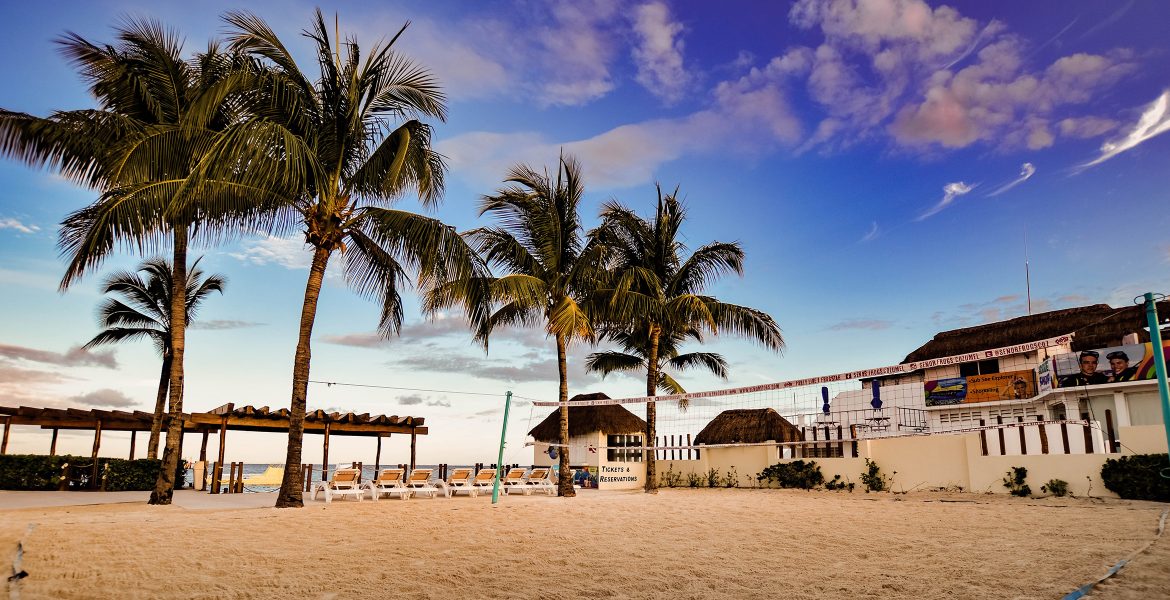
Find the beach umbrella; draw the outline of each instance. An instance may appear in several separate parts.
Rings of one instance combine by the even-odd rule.
[[[871,385],[873,397],[871,401],[871,405],[874,410],[880,410],[882,407],[882,401],[880,397],[880,382],[876,379],[872,381]]]

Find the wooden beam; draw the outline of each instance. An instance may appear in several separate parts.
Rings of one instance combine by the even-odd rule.
[[[328,464],[330,429],[330,422],[326,421],[324,429],[323,454],[322,465],[322,482],[328,482]]]
[[[95,486],[98,479],[98,456],[100,445],[102,426],[102,422],[99,418],[96,423],[93,447],[92,452],[92,459],[93,463],[90,484],[91,487]]]
[[[380,461],[382,441],[382,437],[380,436],[376,438],[377,442],[376,448],[375,467],[375,478],[377,477],[377,473],[380,469]]]
[[[224,463],[226,444],[227,425],[229,417],[225,414],[221,419],[221,426],[219,434],[219,445],[217,462],[221,470]],[[217,490],[219,486],[219,475],[217,473],[214,483]]]
[[[7,452],[7,448],[9,437],[11,422],[11,417],[6,415],[5,420],[3,438],[2,442],[0,442],[0,455],[5,455]]]
[[[209,439],[210,430],[204,430],[202,433],[202,438],[199,461],[206,461],[207,444]]]
[[[134,460],[136,445],[136,431],[131,431],[130,445],[129,460],[133,461]]]
[[[410,456],[410,468],[412,472],[416,467],[416,434],[412,429],[411,433]]]
[[[52,434],[50,452],[50,456],[56,456],[56,449],[59,430],[54,427]]]

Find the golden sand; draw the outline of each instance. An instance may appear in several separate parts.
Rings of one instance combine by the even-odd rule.
[[[309,502],[304,509],[196,509],[132,504],[0,510],[0,543],[11,553],[23,539],[25,579],[19,581],[19,598],[390,598],[511,597],[534,598],[1058,598],[1089,581],[1154,538],[1164,504],[1090,499],[1020,499],[1003,496],[918,492],[904,495],[763,490],[664,490],[655,497],[636,492],[581,492],[577,498],[507,497],[494,509],[486,497],[366,501]],[[1093,594],[1093,598],[1154,598],[1170,596],[1170,534]]]

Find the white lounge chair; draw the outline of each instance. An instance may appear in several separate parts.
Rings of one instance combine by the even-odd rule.
[[[410,489],[411,494],[416,496],[422,494],[427,494],[433,499],[437,494],[440,489],[431,484],[430,479],[433,470],[416,468],[412,470],[406,482],[406,486]]]
[[[360,470],[353,468],[338,468],[334,472],[331,480],[318,483],[313,490],[312,500],[316,500],[319,491],[324,491],[325,503],[331,503],[334,496],[355,496],[360,503],[365,491],[360,484]]]
[[[523,468],[512,468],[506,473],[501,482],[505,495],[512,489],[520,489],[523,485],[527,469]]]
[[[398,495],[402,500],[406,500],[410,498],[412,492],[411,488],[407,487],[404,480],[404,469],[392,468],[391,469],[382,469],[375,479],[367,482],[363,485],[370,493],[372,499],[376,501],[384,494],[389,496]]]
[[[441,489],[446,497],[450,497],[456,495],[461,492],[467,493],[471,498],[477,495],[478,489],[472,486],[473,474],[473,469],[469,468],[456,468],[451,471],[446,481],[440,481],[438,485]]]
[[[544,467],[539,467],[532,470],[525,479],[523,489],[525,496],[538,491],[542,491],[550,495],[556,495],[557,488],[552,478],[552,470]]]
[[[478,490],[485,490],[489,492],[492,490],[497,473],[497,470],[493,468],[485,468],[478,472],[472,482],[472,487]]]

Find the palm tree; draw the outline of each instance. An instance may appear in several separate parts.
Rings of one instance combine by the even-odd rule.
[[[542,325],[548,335],[555,339],[559,374],[560,440],[561,445],[558,489],[561,496],[575,496],[570,475],[568,451],[568,403],[567,351],[571,344],[582,339],[593,339],[594,333],[587,305],[594,290],[604,276],[600,246],[585,240],[579,216],[579,208],[584,190],[578,162],[574,158],[561,156],[554,181],[547,171],[539,174],[525,164],[513,167],[504,183],[512,184],[481,200],[480,215],[491,213],[499,220],[499,226],[475,229],[467,235],[486,263],[505,272],[502,276],[465,280],[436,289],[428,299],[426,310],[435,310],[459,303],[467,304],[478,327],[474,338],[487,349],[490,334],[499,327]],[[485,303],[500,306],[480,319],[477,312]]]
[[[169,388],[170,420],[162,467],[149,503],[169,505],[173,491],[182,421],[186,315],[187,249],[192,233],[199,232],[211,241],[221,233],[256,223],[259,216],[272,211],[270,187],[250,188],[238,178],[242,165],[220,147],[226,142],[223,133],[240,121],[240,92],[255,84],[250,63],[222,52],[215,43],[189,61],[182,59],[182,46],[176,33],[153,21],[130,20],[117,30],[116,45],[98,45],[71,33],[59,40],[64,55],[77,67],[100,106],[96,109],[58,112],[45,119],[9,111],[0,112],[0,151],[33,165],[54,167],[67,177],[102,192],[95,204],[70,214],[62,224],[59,244],[70,263],[60,285],[63,291],[86,272],[97,267],[118,243],[146,250],[169,242],[172,248],[171,359]],[[257,167],[280,158],[269,156],[246,166]],[[231,143],[237,146],[247,141],[237,137]]]
[[[286,467],[276,507],[302,507],[301,454],[311,355],[310,343],[321,285],[331,256],[341,254],[346,281],[361,295],[374,297],[382,305],[378,329],[384,337],[398,333],[402,319],[402,301],[399,290],[412,270],[418,273],[421,287],[434,280],[471,276],[475,255],[456,231],[437,220],[406,211],[389,209],[391,204],[413,188],[426,209],[437,205],[442,195],[444,168],[442,158],[430,148],[431,128],[417,118],[445,119],[444,97],[432,75],[392,49],[406,25],[387,43],[372,46],[365,57],[352,37],[335,49],[320,10],[306,35],[315,45],[319,75],[312,77],[301,71],[284,45],[263,20],[246,12],[229,13],[225,18],[230,27],[227,38],[232,49],[249,54],[266,69],[264,85],[257,87],[247,102],[253,117],[232,135],[245,139],[268,139],[269,147],[229,146],[239,151],[230,162],[250,165],[242,177],[253,185],[267,186],[283,196],[284,209],[276,215],[281,226],[300,226],[313,253],[305,291],[294,363]]]
[[[691,328],[685,335],[665,330],[660,336],[658,350],[658,379],[657,390],[670,394],[686,394],[685,390],[668,370],[683,371],[694,368],[702,368],[723,379],[727,380],[727,362],[719,353],[701,352],[679,353],[679,346],[688,339],[701,343],[703,338],[701,330]],[[642,372],[648,368],[647,359],[651,352],[647,325],[631,328],[610,328],[603,331],[599,338],[614,341],[621,347],[620,351],[614,350],[591,353],[587,358],[586,367],[588,371],[601,373],[603,377],[615,372]],[[686,408],[686,399],[678,401],[681,408]]]
[[[726,303],[702,293],[708,284],[728,273],[742,274],[744,253],[738,243],[715,242],[702,246],[686,257],[687,246],[677,238],[687,212],[678,198],[678,189],[666,195],[657,185],[658,198],[654,220],[646,220],[616,201],[607,202],[601,211],[602,223],[591,235],[606,248],[613,274],[613,285],[601,293],[609,298],[600,306],[607,328],[625,329],[632,344],[643,349],[646,368],[646,396],[653,397],[662,383],[660,372],[664,359],[675,351],[677,341],[691,332],[730,333],[750,338],[771,350],[782,351],[785,342],[775,321],[764,312],[752,308]],[[657,489],[654,451],[645,451],[647,493],[655,493]],[[646,442],[651,444],[656,438],[656,404],[651,400],[647,405]]]
[[[104,329],[84,345],[85,349],[144,338],[150,339],[162,357],[162,367],[147,452],[148,458],[156,458],[169,386],[172,361],[170,314],[173,270],[169,262],[162,258],[153,258],[140,264],[136,272],[122,271],[110,275],[102,285],[102,294],[118,294],[123,298],[106,298],[98,308],[99,322]],[[196,260],[187,273],[188,280],[185,286],[186,322],[190,323],[202,301],[213,292],[222,292],[226,284],[226,277],[216,274],[205,277]]]

